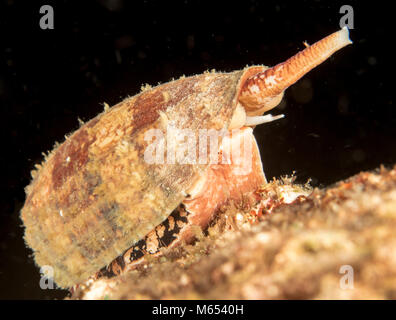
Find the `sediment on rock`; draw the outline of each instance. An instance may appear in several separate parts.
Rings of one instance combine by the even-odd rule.
[[[244,210],[231,208],[220,214],[204,235],[197,230],[197,241],[192,244],[164,250],[162,257],[156,258],[147,257],[146,262],[135,270],[110,279],[99,279],[73,293],[71,299],[396,299],[396,192],[396,166],[391,169],[382,168],[372,172],[363,172],[325,189],[314,189],[308,197],[306,187],[295,185],[288,179],[275,180],[258,192],[263,199],[260,210]],[[302,195],[290,204],[285,199],[293,193]],[[347,271],[350,277],[353,271],[353,283],[345,278]]]

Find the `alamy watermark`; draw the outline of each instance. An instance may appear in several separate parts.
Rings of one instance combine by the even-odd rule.
[[[40,28],[44,30],[49,29],[54,29],[54,9],[50,4],[41,6],[39,11],[42,15],[39,22]],[[346,26],[350,29],[354,29],[354,11],[352,5],[342,5],[339,10],[339,13],[344,15],[340,18],[339,25],[341,29]]]
[[[42,15],[39,21],[39,24],[40,28],[44,30],[49,29],[54,29],[54,10],[52,6],[48,5],[44,5],[42,6],[41,6],[39,11]]]
[[[339,24],[340,28],[342,28],[346,26],[349,29],[354,29],[354,11],[352,6],[350,5],[344,5],[340,7],[339,13],[344,15],[340,18]]]
[[[54,283],[53,279],[54,275],[54,271],[53,267],[48,265],[45,265],[40,268],[40,270],[41,276],[39,284],[41,289],[45,290],[48,289],[54,289]]]
[[[229,131],[225,130],[205,129],[200,129],[196,131],[188,128],[180,129],[168,125],[165,133],[159,129],[151,129],[145,132],[144,138],[148,145],[145,150],[144,155],[145,162],[149,164],[214,164],[233,165],[233,173],[237,175],[245,175],[250,173],[252,169],[253,151],[252,147],[255,142],[250,128],[246,129],[236,129]]]
[[[344,275],[340,278],[339,284],[341,289],[344,290],[349,290],[354,289],[354,271],[352,266],[350,265],[342,265],[339,270],[339,273]]]

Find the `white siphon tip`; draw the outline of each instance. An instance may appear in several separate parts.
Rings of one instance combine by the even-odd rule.
[[[349,30],[347,26],[346,25],[339,31],[340,37],[342,40],[342,41],[346,43],[346,45],[348,44],[352,44],[353,42],[351,40],[349,36]]]

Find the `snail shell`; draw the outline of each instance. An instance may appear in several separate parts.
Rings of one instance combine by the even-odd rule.
[[[342,29],[313,45],[282,64],[269,69],[263,66],[250,67],[230,73],[209,73],[183,78],[149,89],[114,106],[83,125],[47,156],[43,164],[32,174],[33,180],[26,190],[26,201],[21,213],[25,229],[25,241],[34,251],[35,262],[40,266],[49,265],[53,267],[55,281],[59,287],[69,287],[85,280],[147,235],[166,219],[185,199],[187,195],[208,172],[210,164],[150,163],[145,162],[145,151],[151,142],[144,138],[149,129],[157,129],[165,131],[170,122],[175,128],[189,128],[197,137],[200,129],[228,130],[242,119],[238,126],[242,127],[248,116],[260,114],[277,105],[287,87],[338,49],[350,43],[346,29]],[[265,181],[264,173],[259,173],[256,185]]]

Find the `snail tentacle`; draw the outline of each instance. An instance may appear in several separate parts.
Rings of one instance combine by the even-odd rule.
[[[279,119],[284,118],[284,114],[282,114],[274,116],[271,114],[266,114],[268,115],[260,116],[254,116],[252,117],[248,116],[246,117],[245,126],[254,126],[274,121]]]

